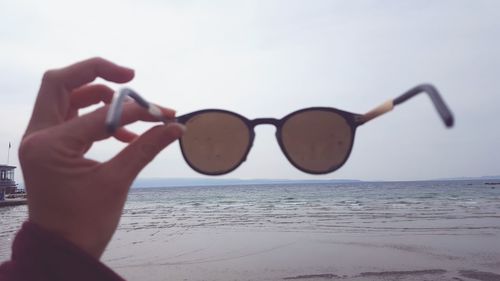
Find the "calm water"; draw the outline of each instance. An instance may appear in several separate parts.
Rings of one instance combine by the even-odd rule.
[[[133,189],[130,194],[118,232],[129,232],[135,230],[195,229],[208,228],[212,229],[237,228],[299,232],[374,233],[424,233],[455,235],[500,235],[500,186],[487,185],[482,181],[442,181],[438,182],[405,182],[286,185],[251,185]],[[16,231],[26,217],[26,206],[0,208],[0,261],[7,259],[10,254],[10,244]]]

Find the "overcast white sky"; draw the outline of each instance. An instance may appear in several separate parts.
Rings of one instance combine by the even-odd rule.
[[[430,82],[436,85],[455,115],[456,127],[446,130],[426,95],[419,96],[397,107],[394,111],[359,128],[351,157],[344,167],[334,173],[321,177],[304,174],[290,165],[281,153],[274,136],[274,128],[267,126],[257,127],[255,143],[246,162],[226,178],[353,178],[367,180],[409,180],[469,176],[499,175],[500,169],[500,1],[289,1],[125,1],[3,1],[0,5],[0,95],[1,101],[0,162],[6,162],[8,142],[13,142],[9,164],[18,165],[17,148],[27,123],[42,75],[45,69],[63,66],[93,56],[100,56],[136,69],[136,77],[129,85],[152,101],[175,109],[181,114],[204,108],[222,108],[235,111],[248,117],[281,117],[295,110],[310,106],[329,106],[357,113],[363,113],[421,82]],[[141,177],[201,177],[184,163],[178,144],[173,144],[142,172]],[[123,148],[123,144],[110,140],[94,146],[88,157],[104,160]],[[131,128],[140,132],[148,127],[140,124]]]

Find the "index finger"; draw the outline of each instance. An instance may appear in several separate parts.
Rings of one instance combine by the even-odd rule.
[[[65,135],[70,136],[79,141],[79,143],[89,143],[110,137],[111,135],[106,128],[105,121],[106,116],[109,105],[92,112],[88,113],[63,124],[61,130],[65,131]],[[160,122],[156,117],[152,115],[145,109],[135,103],[129,103],[124,105],[120,123],[120,127],[137,121]],[[169,120],[175,120],[175,111],[169,108],[159,107],[164,117]]]
[[[120,66],[101,58],[93,58],[69,66],[64,68],[47,71],[44,75],[38,96],[37,97],[30,122],[26,134],[59,124],[64,121],[65,116],[70,106],[70,99],[69,95],[71,91],[92,81],[99,77],[112,82],[123,83],[131,80],[134,75],[134,70]]]
[[[48,71],[44,76],[42,86],[57,87],[62,87],[67,91],[71,91],[93,81],[98,77],[102,78],[109,81],[120,83],[128,82],[133,78],[134,72],[132,69],[118,65],[105,59],[98,57],[96,57],[73,64],[64,68]]]

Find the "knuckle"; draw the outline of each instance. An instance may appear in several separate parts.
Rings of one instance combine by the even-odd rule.
[[[96,56],[91,58],[90,57],[89,62],[96,64],[101,64],[107,62],[105,59],[99,56]]]
[[[53,82],[58,80],[59,72],[58,70],[52,69],[51,70],[47,70],[43,75],[42,80],[42,84],[48,84],[53,83]]]
[[[19,147],[18,153],[20,162],[22,163],[31,162],[29,161],[34,160],[39,157],[37,157],[37,153],[41,148],[41,144],[45,143],[36,134],[32,134],[24,138],[21,143]]]

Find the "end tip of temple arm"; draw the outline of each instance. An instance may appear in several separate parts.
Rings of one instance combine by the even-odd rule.
[[[433,103],[441,118],[445,124],[449,128],[454,125],[454,119],[453,115],[451,111],[445,103],[441,96],[439,92],[433,85],[428,83],[424,83],[416,86],[403,94],[394,100],[394,105],[397,105],[409,99],[418,94],[423,92],[427,93]]]
[[[106,131],[110,134],[114,134],[116,132],[117,128],[114,124],[108,123],[106,123]]]
[[[446,127],[450,128],[453,127],[454,123],[454,118],[450,111],[449,114],[444,115],[440,114],[446,126]]]
[[[424,92],[428,94],[432,101],[440,116],[447,128],[453,127],[454,123],[454,118],[452,113],[448,107],[445,103],[438,91],[432,84],[426,83],[418,85],[407,91],[395,99],[387,101],[374,109],[362,115],[358,115],[355,120],[358,125],[361,125],[387,112],[392,110],[395,106],[402,103],[420,93]]]

